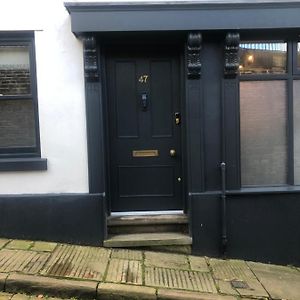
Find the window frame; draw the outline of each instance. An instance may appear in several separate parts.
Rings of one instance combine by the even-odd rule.
[[[27,101],[32,101],[35,125],[35,147],[4,147],[0,148],[0,171],[42,171],[47,170],[47,158],[41,158],[40,141],[39,121],[38,106],[37,87],[36,64],[35,46],[34,31],[23,31],[21,32],[0,32],[0,45],[14,46],[15,45],[23,45],[28,46],[29,52],[30,76],[31,95],[14,95],[0,96],[0,100],[9,100],[13,101],[17,99]]]
[[[287,124],[286,122],[287,130],[287,180],[286,184],[270,185],[242,185],[241,180],[241,170],[240,173],[240,188],[243,189],[262,188],[300,186],[295,184],[294,179],[294,122],[293,99],[293,81],[296,79],[300,79],[300,69],[295,72],[295,68],[297,68],[297,61],[295,60],[297,56],[297,52],[294,51],[297,50],[297,41],[294,39],[269,39],[259,38],[257,39],[246,39],[241,41],[240,43],[257,43],[270,42],[274,43],[279,42],[283,42],[287,44],[287,58],[286,73],[278,74],[238,74],[238,85],[240,91],[240,82],[245,81],[263,81],[282,80],[286,81],[287,91]],[[242,163],[241,160],[241,153],[239,153],[240,167]],[[241,142],[241,133],[239,129],[239,139]],[[239,112],[240,114],[240,107]]]
[[[292,50],[293,60],[293,75],[300,75],[300,66],[298,66],[298,42],[300,45],[300,38],[299,38],[294,42]]]
[[[287,49],[286,54],[287,52],[286,63],[286,72],[284,73],[276,73],[278,74],[270,73],[263,73],[245,74],[241,74],[239,71],[239,78],[243,78],[250,80],[252,79],[254,81],[253,77],[262,78],[262,79],[265,77],[277,79],[281,76],[286,78],[289,72],[289,63],[288,58],[289,60],[288,54],[290,50],[289,49],[289,43],[287,40],[281,39],[276,39],[272,40],[268,39],[260,39],[262,40],[257,39],[251,40],[252,39],[247,39],[244,41],[240,41],[239,45],[240,44],[255,43],[286,43],[287,45]]]
[[[0,96],[0,101],[5,100],[13,101],[15,100],[32,101],[34,117],[35,127],[35,146],[13,147],[0,147],[0,161],[2,158],[41,157],[40,144],[39,120],[38,113],[37,85],[36,72],[35,48],[34,43],[34,38],[33,34],[7,34],[0,35],[0,46],[23,46],[28,47],[29,53],[30,79],[30,86],[31,94],[10,95],[6,95]]]

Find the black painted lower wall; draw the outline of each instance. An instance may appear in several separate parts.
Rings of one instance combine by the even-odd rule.
[[[265,262],[300,265],[300,195],[295,193],[285,193],[283,194],[241,194],[227,196],[227,216],[228,240],[227,257],[237,258]],[[105,198],[99,194],[54,194],[52,195],[18,195],[0,196],[0,237],[53,241],[98,246],[102,245],[106,229],[105,220]],[[220,194],[203,194],[191,196],[191,225],[193,240],[193,254],[221,257],[221,205]]]
[[[49,194],[47,195],[18,195],[0,196],[0,236],[9,238],[41,240],[71,243],[89,245],[102,245],[104,237],[105,220],[104,207],[104,199],[102,195],[96,194]]]
[[[228,240],[227,257],[240,258],[249,260],[282,264],[289,264],[300,265],[300,194],[294,194],[284,193],[282,194],[243,194],[227,196],[227,216]],[[192,197],[192,220],[193,252],[196,254],[212,256],[222,256],[221,249],[221,201],[219,195],[204,194]]]

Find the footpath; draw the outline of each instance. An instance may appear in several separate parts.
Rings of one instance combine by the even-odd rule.
[[[112,249],[97,247],[91,247],[54,243],[17,240],[0,239],[0,300],[54,299],[93,299],[168,300],[209,300],[268,299],[300,300],[300,268],[293,266],[281,266],[251,262],[240,260],[227,260],[187,255],[120,249]],[[37,295],[29,297],[21,294]]]

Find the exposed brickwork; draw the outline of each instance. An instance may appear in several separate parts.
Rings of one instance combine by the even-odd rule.
[[[0,69],[0,95],[10,95],[29,94],[31,93],[30,88],[30,70],[28,69]]]

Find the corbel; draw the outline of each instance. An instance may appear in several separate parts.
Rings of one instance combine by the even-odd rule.
[[[188,79],[199,79],[201,76],[201,64],[200,55],[202,44],[202,36],[200,32],[192,32],[188,34],[187,43],[187,75]]]

